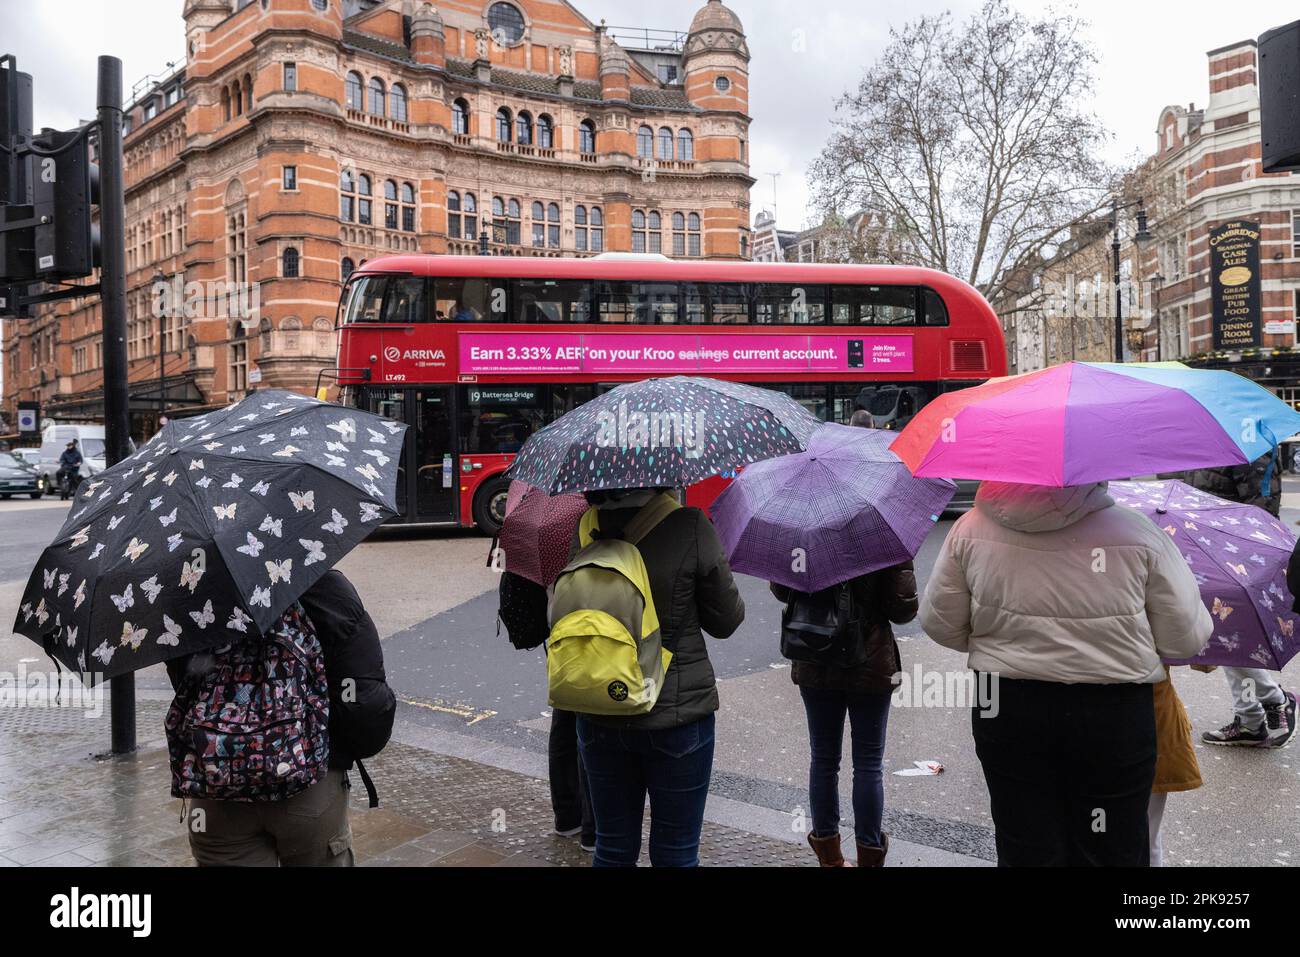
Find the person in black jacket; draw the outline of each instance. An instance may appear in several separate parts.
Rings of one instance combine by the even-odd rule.
[[[673,654],[655,707],[647,714],[625,717],[579,714],[576,720],[579,746],[590,789],[596,825],[595,866],[635,866],[640,854],[644,808],[648,793],[651,807],[649,854],[652,866],[696,866],[714,751],[714,719],[719,703],[716,680],[705,645],[704,632],[722,640],[732,635],[744,619],[744,606],[716,531],[704,512],[691,506],[674,509],[639,541],[638,548],[646,566],[664,648]],[[587,493],[588,500],[599,509],[599,533],[615,537],[660,489],[631,489]]]
[[[848,867],[841,850],[838,778],[846,714],[851,726],[854,824],[859,866],[883,867],[888,848],[887,835],[881,830],[884,800],[883,763],[889,708],[902,663],[890,624],[904,624],[917,616],[919,603],[913,563],[909,561],[848,580],[848,585],[860,627],[850,640],[857,643],[848,659],[862,662],[850,667],[811,661],[793,661],[791,679],[799,688],[806,712],[810,747],[809,795],[813,829],[807,838],[823,867]],[[788,604],[798,593],[786,586],[771,582],[773,596]],[[859,409],[848,424],[871,428],[871,416]]]
[[[919,603],[912,561],[853,578],[848,584],[861,621],[860,636],[866,659],[862,664],[845,668],[808,661],[794,661],[791,670],[792,681],[798,686],[805,707],[810,743],[809,796],[813,827],[808,839],[822,866],[848,866],[841,852],[838,776],[846,714],[851,724],[854,824],[859,866],[883,866],[888,848],[888,837],[881,829],[884,802],[883,763],[889,708],[901,662],[890,623],[903,624],[916,617]],[[780,600],[788,603],[795,595],[794,589],[772,582],[771,591]]]
[[[285,800],[270,802],[193,800],[191,810],[202,810],[203,829],[189,828],[191,849],[199,866],[350,866],[354,863],[348,814],[349,771],[355,763],[379,753],[391,737],[397,701],[386,680],[379,634],[352,583],[338,570],[330,570],[298,599],[313,625],[322,649],[330,696],[329,735],[329,772],[319,782]],[[212,654],[200,652],[167,662],[168,677],[178,694],[187,679],[202,675],[212,664]],[[375,796],[363,767],[359,768],[375,806]]]

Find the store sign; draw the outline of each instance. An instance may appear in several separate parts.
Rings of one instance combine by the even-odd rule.
[[[540,332],[536,333],[461,332],[459,336],[460,372],[476,374],[641,374],[654,375],[728,373],[871,372],[911,373],[914,361],[912,335],[846,335],[768,334],[751,332],[682,334]]]
[[[1209,236],[1212,288],[1211,293],[1213,333],[1214,349],[1238,349],[1258,346],[1261,341],[1260,227],[1258,223],[1242,220],[1226,222],[1211,230]]]

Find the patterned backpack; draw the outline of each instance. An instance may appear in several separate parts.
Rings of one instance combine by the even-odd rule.
[[[296,602],[266,636],[247,636],[215,653],[213,666],[204,674],[187,678],[173,700],[165,720],[173,782],[172,796],[250,802],[283,800],[320,781],[328,769],[329,692],[322,650],[313,625]]]

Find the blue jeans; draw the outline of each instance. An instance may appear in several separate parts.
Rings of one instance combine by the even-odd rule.
[[[811,757],[809,777],[809,795],[814,834],[822,838],[837,833],[840,825],[838,777],[846,712],[851,724],[851,748],[853,764],[852,795],[855,835],[858,842],[871,847],[881,846],[881,826],[884,803],[882,768],[887,724],[891,698],[889,694],[857,694],[800,687],[807,717]]]
[[[640,855],[644,807],[648,793],[651,807],[649,854],[652,867],[698,867],[698,850],[711,774],[714,746],[714,715],[667,730],[641,730],[603,726],[580,714],[577,723],[578,741],[587,778],[596,825],[595,867],[635,866]]]

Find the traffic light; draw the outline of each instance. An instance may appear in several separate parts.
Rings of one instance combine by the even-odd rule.
[[[7,279],[30,278],[34,269],[32,258],[32,232],[28,227],[4,228],[10,224],[23,223],[32,220],[30,169],[31,159],[25,152],[32,132],[32,75],[17,71],[12,56],[0,58],[0,283]]]
[[[91,141],[84,128],[65,132],[46,130],[32,140],[32,179],[33,211],[38,223],[34,228],[34,270],[36,278],[49,281],[74,279],[89,276],[100,263],[99,230],[93,219],[92,208],[100,204],[98,166],[91,161]]]

